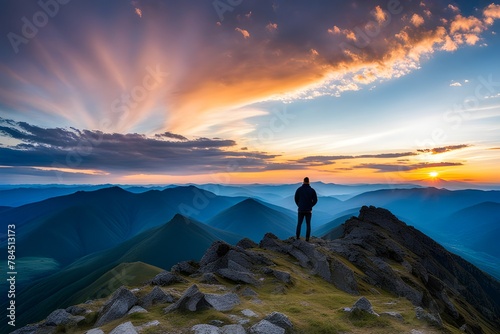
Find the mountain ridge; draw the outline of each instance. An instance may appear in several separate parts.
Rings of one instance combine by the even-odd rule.
[[[189,302],[189,298],[205,298],[196,287],[209,275],[214,282],[203,286],[211,291],[226,291],[227,295],[210,295],[210,301],[230,298],[232,305],[221,312],[228,312],[242,302],[242,307],[263,308],[260,312],[268,312],[271,304],[275,311],[288,313],[293,324],[293,333],[334,333],[354,330],[359,317],[365,318],[364,330],[376,329],[377,333],[397,333],[419,331],[427,333],[495,333],[500,326],[500,283],[459,257],[449,252],[426,235],[401,221],[386,209],[363,206],[357,218],[353,217],[342,225],[342,235],[332,240],[313,238],[310,243],[292,238],[281,240],[268,232],[258,245],[242,240],[235,246],[216,240],[208,248],[199,262],[186,265],[177,264],[175,273],[161,273],[158,277],[172,277],[186,271],[178,284],[185,292],[178,291],[179,301],[165,308],[148,308],[148,320],[156,319],[157,330],[174,329],[186,332],[201,319],[219,318],[224,323],[234,323],[235,319],[213,311],[204,311],[208,304],[198,304],[199,299],[194,299],[187,310],[174,314],[180,317],[191,310],[184,323],[189,327],[178,328],[180,321],[175,325],[155,310],[169,312]],[[341,306],[347,300],[358,299],[359,304],[365,298],[376,302],[377,311],[395,305],[399,311],[386,312],[390,318],[385,321]],[[102,311],[92,306],[95,302],[77,307],[91,309],[82,331],[99,326],[109,331],[128,320],[131,326],[142,326],[144,318],[122,315],[108,325],[92,325]],[[134,300],[140,300],[152,290],[146,285],[134,289],[140,295]],[[175,216],[172,224],[183,226],[185,217]],[[327,327],[331,319],[342,323],[340,327]],[[37,328],[48,329],[51,325],[42,321]],[[134,295],[120,288],[111,298],[117,298],[119,292]],[[293,305],[300,300],[306,301],[299,307]],[[175,286],[164,291],[175,292]],[[370,305],[366,312],[374,312]],[[245,333],[254,322],[249,326],[240,333]],[[315,322],[306,322],[313,317]],[[252,303],[257,297],[260,302]]]

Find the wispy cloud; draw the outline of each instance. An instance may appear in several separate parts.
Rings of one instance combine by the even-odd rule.
[[[426,153],[439,154],[451,151],[458,150],[472,146],[468,144],[461,144],[459,145],[453,145],[441,147],[438,147],[430,149],[418,149],[417,151],[422,153]]]
[[[310,99],[325,95],[336,96],[350,90],[359,90],[372,83],[401,77],[419,68],[421,59],[441,50],[453,51],[466,44],[476,45],[499,16],[499,7],[492,4],[470,16],[461,15],[453,6],[446,8],[431,5],[421,6],[419,2],[405,2],[400,11],[389,16],[386,1],[358,2],[356,8],[349,3],[319,2],[321,6],[303,2],[286,2],[276,6],[274,1],[267,0],[257,2],[245,1],[221,23],[210,4],[197,6],[185,1],[132,1],[132,6],[119,6],[110,11],[99,11],[84,2],[76,2],[64,10],[66,14],[80,17],[69,25],[61,13],[18,57],[5,57],[0,68],[0,105],[4,110],[23,112],[27,119],[32,116],[61,121],[70,125],[97,129],[102,119],[112,119],[112,131],[128,132],[144,129],[149,134],[167,131],[196,136],[196,128],[206,123],[202,115],[215,112],[231,114],[233,110],[261,101],[273,99]],[[158,65],[170,75],[157,90],[147,92],[129,113],[118,115],[113,110],[113,101],[125,94],[139,91],[146,73],[145,67]],[[131,8],[143,20],[129,20]],[[1,29],[7,31],[14,29],[6,20]],[[307,29],[297,29],[298,16]],[[365,29],[373,29],[378,34],[366,34]],[[185,125],[184,119],[190,119],[190,127]],[[98,6],[110,6],[97,1]],[[110,21],[117,23],[110,29]],[[57,31],[69,31],[63,35]]]
[[[236,142],[229,140],[204,138],[188,139],[184,136],[167,132],[151,137],[133,133],[128,134],[106,133],[98,131],[56,128],[42,128],[22,122],[0,119],[0,135],[17,140],[19,144],[12,146],[0,146],[0,166],[21,167],[28,171],[37,170],[51,171],[55,169],[68,173],[95,174],[116,173],[120,174],[133,172],[138,173],[173,173],[177,174],[188,173],[206,173],[224,171],[229,163],[237,166],[239,171],[252,171],[263,170],[273,165],[273,159],[277,156],[261,152],[243,151],[236,148]]]
[[[428,163],[406,164],[382,164],[370,163],[362,164],[352,167],[358,169],[374,169],[380,172],[389,172],[408,171],[417,170],[427,168],[450,167],[462,166],[462,163],[454,162],[438,162],[434,163]]]
[[[366,159],[370,158],[377,159],[390,159],[403,157],[414,156],[418,153],[410,152],[399,152],[397,153],[393,153],[371,154],[359,155],[355,156],[351,155],[327,156],[310,156],[297,160],[298,163],[331,164],[338,160]]]

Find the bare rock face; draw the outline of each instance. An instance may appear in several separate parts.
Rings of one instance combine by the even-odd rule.
[[[282,328],[286,330],[287,331],[291,331],[293,328],[293,324],[285,314],[278,312],[272,312],[272,313],[266,316],[265,319],[273,324]]]
[[[459,328],[463,323],[463,316],[455,306],[457,298],[465,300],[472,307],[488,319],[497,324],[500,313],[500,289],[497,282],[461,258],[449,252],[426,235],[401,221],[386,209],[365,206],[361,208],[359,216],[347,220],[342,226],[343,234],[335,239],[328,241],[326,245],[332,252],[339,254],[366,274],[366,282],[386,289],[399,296],[406,298],[415,305],[430,310],[436,319],[436,323],[440,323],[439,313],[446,315],[447,321]],[[404,270],[394,270],[392,263],[398,263]]]
[[[111,334],[138,334],[138,333],[132,323],[130,321],[122,324],[121,324],[115,328],[109,333]]]
[[[84,320],[86,318],[82,316],[75,316],[63,309],[59,309],[54,311],[46,318],[45,324],[48,326],[69,325],[75,325],[79,322]]]
[[[430,324],[438,327],[442,327],[443,325],[441,317],[437,314],[432,314],[426,311],[421,307],[416,307],[415,310],[416,317],[417,319],[426,321]]]
[[[165,271],[155,276],[151,282],[152,285],[166,286],[171,285],[177,283],[183,283],[187,282],[185,279],[178,275],[174,273],[167,271]]]
[[[268,232],[260,243],[260,247],[266,249],[290,255],[296,259],[302,267],[310,269],[312,274],[316,274],[325,280],[333,284],[339,289],[352,294],[358,294],[357,282],[353,271],[337,259],[324,253],[321,246],[301,240],[280,240],[274,235]]]
[[[357,310],[363,312],[364,312],[378,316],[378,315],[373,309],[371,302],[365,297],[361,297],[356,301],[351,309],[351,312],[355,312]]]
[[[176,310],[184,310],[193,312],[198,311],[209,308],[210,306],[206,301],[203,294],[196,285],[193,285],[187,289],[178,301],[168,307],[164,309],[165,313],[169,313]]]
[[[111,321],[122,318],[138,301],[135,295],[130,291],[124,287],[120,287],[111,297],[106,303],[103,307],[103,309],[99,312],[98,319],[95,325],[97,327],[101,326]]]
[[[240,304],[240,300],[237,294],[233,293],[229,293],[220,295],[216,294],[203,294],[196,285],[193,285],[188,288],[177,302],[164,309],[165,313],[169,313],[176,310],[184,310],[194,312],[209,308],[213,308],[219,311],[228,311],[232,309],[237,305]]]
[[[217,241],[210,247],[200,261],[200,266],[199,271],[204,274],[211,273],[215,273],[222,277],[233,281],[237,283],[242,283],[254,285],[259,284],[254,273],[255,269],[259,266],[266,265],[273,265],[272,261],[264,256],[240,247],[235,247],[221,241]]]
[[[151,292],[146,295],[140,300],[139,305],[147,309],[156,304],[172,303],[176,300],[175,299],[172,295],[165,293],[159,286],[155,286]]]
[[[257,323],[250,328],[250,333],[253,334],[285,334],[285,329],[273,324],[267,320],[261,320],[261,321]]]
[[[190,275],[196,273],[198,269],[198,264],[193,261],[182,261],[172,266],[171,271],[173,273],[188,275]]]

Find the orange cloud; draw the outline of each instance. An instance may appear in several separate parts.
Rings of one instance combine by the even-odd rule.
[[[483,12],[483,16],[484,14],[486,24],[491,25],[493,24],[495,19],[500,19],[500,5],[498,5],[491,3]]]
[[[483,22],[479,19],[473,16],[465,17],[461,15],[457,15],[451,23],[450,28],[450,33],[453,34],[457,32],[474,33],[478,34],[482,32],[484,28]]]
[[[269,23],[266,27],[267,30],[271,32],[276,30],[278,29],[278,25],[275,23]]]
[[[415,27],[418,27],[425,23],[423,17],[417,14],[413,14],[410,21]]]
[[[381,24],[388,20],[388,15],[380,6],[376,6],[373,12],[372,13],[375,18],[379,24]]]
[[[237,27],[236,29],[235,27],[235,31],[240,32],[245,39],[250,37],[250,33],[247,30],[243,29]]]

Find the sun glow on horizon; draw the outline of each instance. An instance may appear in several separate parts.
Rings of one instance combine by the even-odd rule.
[[[429,175],[431,178],[435,178],[438,177],[439,173],[435,171],[433,171],[429,173]]]

